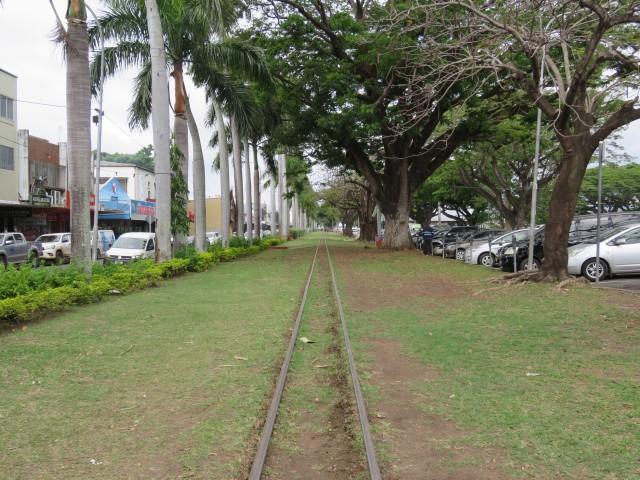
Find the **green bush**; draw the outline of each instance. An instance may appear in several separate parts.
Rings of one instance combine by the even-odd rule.
[[[0,272],[0,321],[9,322],[26,321],[44,313],[63,310],[73,305],[95,302],[110,294],[124,294],[158,284],[164,279],[180,276],[192,271],[204,271],[222,261],[229,261],[239,257],[256,254],[269,246],[281,244],[283,240],[278,237],[265,237],[257,244],[253,245],[247,240],[235,238],[232,248],[224,248],[218,243],[210,246],[207,252],[199,253],[191,246],[179,250],[174,259],[158,264],[150,260],[142,260],[122,265],[106,262],[102,265],[93,265],[91,277],[87,275],[83,266],[72,264],[65,268],[33,268],[26,265],[19,269],[9,266]]]
[[[290,229],[289,234],[289,236],[293,238],[294,239],[301,237],[306,233],[306,231],[302,229]]]

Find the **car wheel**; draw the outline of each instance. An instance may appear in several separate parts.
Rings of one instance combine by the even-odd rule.
[[[62,251],[57,251],[56,254],[55,263],[60,265],[64,263],[64,257]]]
[[[591,258],[585,261],[581,269],[582,275],[590,281],[595,283],[597,269],[596,258]],[[598,279],[603,280],[609,276],[609,269],[607,263],[600,259],[599,271],[599,275]]]
[[[463,249],[458,249],[456,253],[456,259],[459,261],[463,261],[464,263],[465,257],[465,250]]]
[[[479,265],[487,266],[491,266],[491,257],[490,253],[486,252],[484,252],[478,257],[478,261],[477,261]]]
[[[525,259],[521,261],[519,266],[519,270],[529,270],[529,264],[528,259]],[[540,262],[537,259],[533,258],[532,262],[532,266],[531,270],[539,270],[540,266]]]
[[[0,265],[1,265],[5,268],[7,267],[8,263],[7,258],[4,256],[0,256]]]

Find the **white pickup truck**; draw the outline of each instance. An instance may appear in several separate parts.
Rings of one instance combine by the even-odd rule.
[[[28,242],[22,233],[18,232],[6,232],[0,234],[0,265],[5,267],[9,264],[17,266],[29,262],[37,266],[40,262],[40,256],[42,253],[42,244],[39,242]]]
[[[42,235],[36,239],[36,242],[41,242],[43,247],[40,257],[42,261],[60,264],[71,259],[71,233],[65,232],[67,233],[54,233]]]

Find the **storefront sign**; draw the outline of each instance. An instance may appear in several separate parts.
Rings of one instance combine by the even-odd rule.
[[[31,197],[31,201],[30,203],[34,206],[43,206],[50,207],[51,205],[51,197],[45,196],[32,195]]]

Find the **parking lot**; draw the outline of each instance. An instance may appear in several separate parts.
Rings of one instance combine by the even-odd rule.
[[[640,275],[631,275],[627,276],[620,276],[609,279],[599,282],[599,286],[603,288],[614,288],[637,292],[640,293]],[[592,285],[597,286],[594,282]]]

